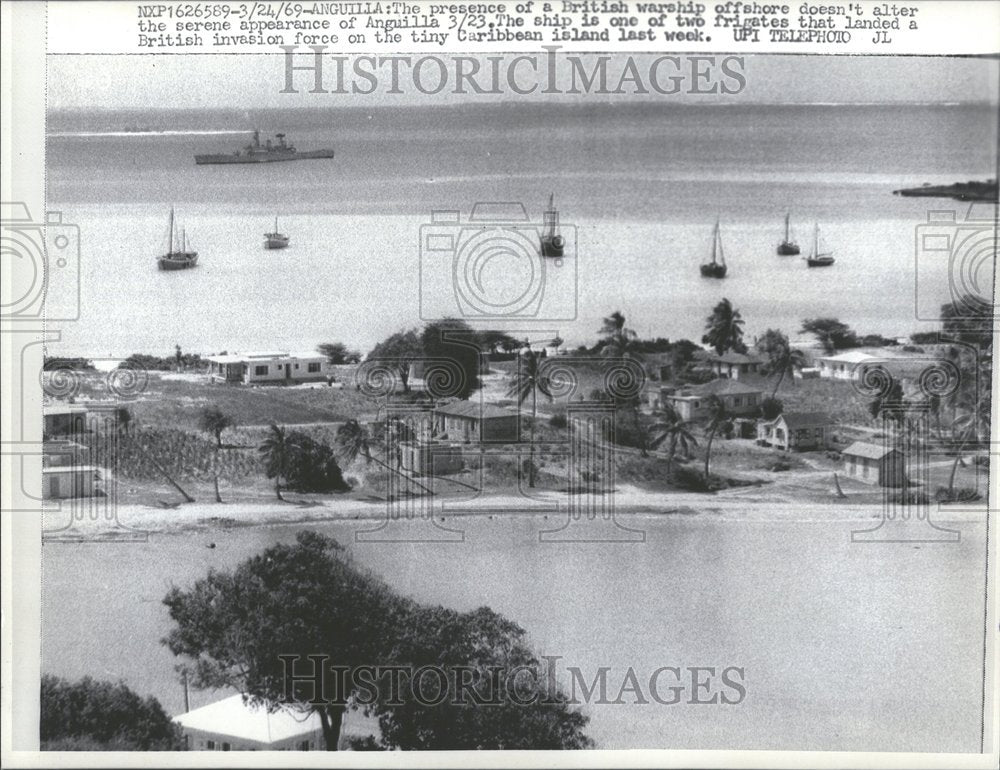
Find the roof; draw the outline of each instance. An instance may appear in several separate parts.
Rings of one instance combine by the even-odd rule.
[[[71,404],[59,403],[57,404],[43,405],[42,410],[43,416],[71,414],[82,414],[88,411],[87,406],[76,404]]]
[[[467,401],[455,401],[435,408],[436,413],[473,419],[488,419],[516,417],[517,413],[488,404]]]
[[[847,363],[854,364],[875,359],[876,357],[864,352],[856,351],[853,351],[832,356],[824,356],[819,358],[820,361],[830,361],[840,363]]]
[[[896,448],[876,445],[858,441],[852,444],[843,450],[841,454],[867,458],[872,459],[881,459],[891,452],[897,452]]]
[[[206,356],[205,359],[211,362],[219,364],[232,364],[243,363],[246,359],[246,357],[238,355],[215,355],[211,356]]]
[[[247,363],[252,361],[259,362],[270,360],[297,360],[302,361],[325,360],[327,356],[314,352],[299,353],[279,352],[250,352],[221,355],[205,356],[206,360],[221,364],[228,364]]]
[[[780,414],[771,422],[773,423],[782,418],[788,427],[794,429],[823,426],[829,425],[833,422],[827,413],[819,412],[789,412]]]
[[[737,380],[728,378],[719,378],[700,385],[686,387],[671,397],[689,397],[717,395],[761,394],[761,389],[744,384]]]
[[[731,351],[727,351],[724,355],[714,356],[710,359],[714,362],[733,364],[759,364],[764,362],[763,358],[751,355],[744,354]]]
[[[283,710],[270,713],[263,707],[254,707],[244,704],[242,694],[238,694],[174,717],[173,721],[184,727],[268,744],[311,733],[321,729],[319,714],[314,713],[309,715]]]

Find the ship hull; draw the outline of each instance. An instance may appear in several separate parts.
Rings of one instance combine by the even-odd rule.
[[[797,244],[786,242],[782,242],[777,248],[777,254],[783,256],[800,255],[800,248]]]
[[[700,269],[702,277],[717,278],[725,278],[727,271],[727,266],[716,263],[710,263],[708,264],[701,265]]]
[[[195,155],[195,161],[197,165],[244,164],[257,164],[316,159],[332,159],[335,154],[333,150],[316,150],[312,151],[267,155],[263,153],[251,156],[231,154],[211,155]]]
[[[807,267],[823,267],[830,266],[834,264],[834,258],[821,258],[817,259],[811,258],[807,258]]]
[[[264,248],[268,250],[281,249],[286,248],[289,244],[289,237],[281,236],[276,238],[272,237],[266,237]]]
[[[560,236],[544,237],[541,241],[541,252],[543,257],[559,258],[564,256],[564,250],[565,240]]]
[[[166,255],[158,258],[158,266],[160,270],[171,271],[181,270],[193,268],[197,265],[198,258],[198,254],[195,252],[176,256]]]

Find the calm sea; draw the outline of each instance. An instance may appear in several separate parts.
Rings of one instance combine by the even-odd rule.
[[[465,222],[477,201],[523,202],[530,222],[537,224],[551,192],[575,249],[558,270],[551,267],[527,314],[543,318],[571,344],[592,342],[602,316],[621,308],[641,335],[699,338],[710,307],[725,295],[741,309],[751,336],[774,326],[795,334],[803,317],[834,314],[862,331],[901,335],[924,327],[915,316],[917,286],[924,306],[934,307],[952,297],[947,255],[916,268],[915,231],[930,209],[955,209],[961,222],[968,206],[944,200],[893,197],[898,187],[994,176],[998,119],[991,106],[619,106],[597,103],[585,105],[506,104],[489,106],[384,108],[375,110],[76,112],[48,116],[48,205],[80,228],[81,321],[63,326],[61,353],[119,357],[134,352],[169,353],[175,345],[202,352],[274,348],[309,350],[321,341],[340,340],[365,351],[390,331],[421,323],[421,291],[434,300],[423,311],[456,313],[452,254],[421,252],[421,226],[431,223],[432,210],[459,210]],[[335,148],[334,160],[250,166],[195,166],[194,153],[229,152],[247,143],[253,126],[268,134],[283,130],[299,149]],[[168,210],[172,206],[201,260],[193,272],[161,273],[154,259],[165,250]],[[818,222],[822,247],[835,251],[835,267],[809,270],[802,260],[774,255],[786,211],[806,254]],[[708,257],[715,218],[719,217],[730,274],[722,283],[700,278],[697,265]],[[532,283],[523,264],[492,262],[498,305]],[[292,242],[285,251],[264,252],[261,239],[277,216]],[[128,133],[127,127],[150,128],[152,133]],[[518,317],[511,328],[533,328]],[[461,225],[450,225],[460,244]]]

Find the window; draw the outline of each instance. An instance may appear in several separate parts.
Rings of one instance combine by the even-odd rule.
[[[209,750],[215,750],[216,746],[216,744],[214,740],[208,740],[206,744],[206,748]]]
[[[299,369],[299,365],[297,362],[294,366],[295,369]]]
[[[308,373],[319,373],[321,370],[321,364],[318,362],[308,363]]]
[[[738,407],[742,405],[742,401],[741,397],[734,397],[733,401],[733,405],[734,407]]]
[[[227,742],[223,742],[222,745],[222,751],[230,751],[231,749],[231,744]]]
[[[268,365],[259,365],[255,367],[254,372],[256,376],[264,376],[268,374]]]
[[[297,750],[302,751],[309,751],[309,740],[303,740],[297,744]]]

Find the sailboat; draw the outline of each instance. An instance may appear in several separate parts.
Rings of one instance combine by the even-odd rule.
[[[179,270],[193,268],[197,264],[198,252],[188,250],[185,231],[181,230],[181,240],[179,244],[175,243],[174,210],[171,206],[169,218],[168,250],[166,254],[158,257],[158,267],[162,270]]]
[[[558,212],[554,206],[554,194],[550,194],[548,209],[543,214],[543,226],[541,238],[541,252],[543,257],[564,257],[565,238],[558,233]]]
[[[792,240],[790,228],[790,215],[786,213],[785,222],[785,232],[784,239],[777,247],[777,254],[782,256],[797,255],[801,252],[798,244]]]
[[[721,238],[720,224],[717,219],[713,233],[712,257],[711,261],[700,266],[700,270],[703,277],[722,278],[726,276],[727,271]]]
[[[276,215],[273,232],[264,234],[265,240],[265,249],[282,249],[288,246],[290,238],[286,235],[282,234],[278,231],[278,219]]]
[[[812,251],[809,257],[805,258],[809,267],[816,267],[829,266],[833,264],[835,260],[832,252],[820,252],[819,247],[819,228],[817,223],[814,230],[814,242]]]

